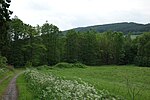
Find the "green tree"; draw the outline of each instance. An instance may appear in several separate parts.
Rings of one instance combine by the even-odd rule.
[[[54,25],[50,24],[46,22],[42,27],[41,30],[42,35],[43,43],[46,47],[47,49],[46,53],[45,58],[49,65],[52,65],[58,63],[60,60],[60,53],[58,48],[59,44],[58,46],[59,42],[59,32],[60,32],[58,27]]]
[[[7,61],[7,58],[0,55],[0,68],[3,68],[7,66],[7,62],[6,64]]]
[[[134,63],[134,59],[137,53],[137,46],[136,46],[134,41],[136,40],[131,38],[131,34],[127,34],[124,39],[124,45],[125,55],[124,60],[124,64],[133,64]]]
[[[106,32],[102,34],[98,37],[98,48],[99,46],[98,53],[98,57],[99,61],[103,64],[122,64],[124,63],[123,58],[124,60],[124,37],[122,33],[117,32],[113,32],[109,31],[110,32]]]
[[[138,46],[138,50],[137,55],[135,59],[135,61],[136,65],[143,66],[145,66],[150,67],[150,33],[148,32],[149,33],[145,33],[138,37],[138,43],[137,41]]]
[[[113,42],[112,46],[113,50],[112,50],[113,52],[112,56],[113,55],[114,64],[123,64],[124,63],[124,59],[123,59],[125,55],[124,52],[125,54],[124,47],[124,38],[123,33],[117,32],[113,32],[112,35],[113,33],[112,38],[113,36]]]
[[[66,46],[65,44],[66,48],[66,56],[67,62],[70,62],[71,63],[79,61],[79,39],[78,34],[74,31],[76,30],[70,30],[67,32],[66,39]]]
[[[40,33],[39,28],[36,28],[40,26],[34,27],[33,27],[30,25],[25,25],[26,29],[25,27],[27,33],[25,33],[29,36],[28,37],[25,41],[27,42],[23,45],[22,50],[24,54],[24,58],[26,63],[29,62],[34,66],[39,66],[37,65],[45,64],[44,60],[43,62],[42,59],[44,56],[45,51],[46,53],[46,48],[44,44],[43,45],[43,41],[42,39],[39,35]]]
[[[30,62],[32,65],[37,66],[45,63],[42,60],[43,56],[44,58],[44,54],[46,51],[46,49],[44,45],[43,46],[43,41],[40,35],[40,26],[38,25],[35,27],[31,27],[33,26],[24,23],[17,17],[15,16],[10,23],[10,28],[9,32],[11,35],[11,52],[9,57],[9,63],[14,65],[15,66],[23,66],[28,62]]]
[[[65,62],[66,60],[66,36],[65,35],[63,36],[62,34],[60,37],[59,35],[58,46],[59,54],[60,62]]]
[[[8,32],[9,27],[8,22],[9,20],[10,22],[10,15],[13,13],[7,8],[9,8],[11,0],[0,0],[0,54],[1,52],[2,56],[4,56],[8,57],[8,53],[10,49],[9,46],[10,38],[10,34]]]
[[[97,63],[98,65],[102,65],[107,64],[108,60],[108,48],[107,50],[108,45],[108,41],[105,35],[103,34],[105,33],[99,33],[101,34],[97,34],[98,47],[97,54]]]
[[[11,48],[9,57],[8,58],[8,63],[13,64],[15,66],[19,65],[20,66],[24,64],[24,60],[22,50],[21,52],[21,48],[23,44],[23,40],[24,30],[23,32],[24,27],[24,23],[16,16],[13,18],[12,18],[11,22],[9,22],[10,27],[9,32],[11,36],[10,48]]]
[[[82,34],[80,34],[79,42],[80,46],[79,58],[82,63],[89,65],[95,65],[97,61],[96,62],[97,58],[97,53],[96,52],[98,45],[97,44],[96,33],[93,31],[91,30]]]

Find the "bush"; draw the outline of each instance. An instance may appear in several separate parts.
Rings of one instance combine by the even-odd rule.
[[[141,56],[136,56],[135,59],[135,65],[139,66],[150,67],[150,57],[143,56],[145,57]]]
[[[72,66],[72,65],[68,63],[62,62],[63,63],[59,63],[54,66],[54,67],[59,68],[71,68]]]
[[[28,67],[32,67],[32,62],[28,61],[27,61],[25,65],[25,67],[30,68]]]
[[[4,68],[0,68],[0,76],[2,76],[5,72],[6,69]]]
[[[5,62],[7,62],[7,58],[0,55],[0,68],[2,68],[7,67],[7,63]]]
[[[52,67],[47,65],[41,65],[43,66],[39,66],[38,65],[37,70],[41,70],[46,69],[44,70],[52,69]]]
[[[59,63],[54,66],[54,67],[59,68],[86,68],[86,65],[85,65],[81,63],[69,63],[61,62],[63,63]]]
[[[82,68],[86,68],[86,65],[85,65],[81,63],[76,63],[72,64],[72,67]]]

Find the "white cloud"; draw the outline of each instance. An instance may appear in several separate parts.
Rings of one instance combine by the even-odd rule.
[[[16,15],[22,20],[26,23],[33,25],[39,24],[42,25],[47,20],[51,23],[56,25],[62,30],[68,29],[76,27],[86,26],[100,24],[111,23],[118,22],[122,22],[126,21],[129,22],[131,21],[143,23],[149,23],[150,21],[150,5],[149,7],[150,1],[148,0],[12,0],[11,6],[10,10],[14,11],[14,15]]]

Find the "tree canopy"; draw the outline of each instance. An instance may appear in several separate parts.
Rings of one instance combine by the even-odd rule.
[[[113,64],[117,65],[130,64],[135,64],[141,66],[149,66],[149,59],[150,55],[149,54],[150,48],[149,43],[150,39],[149,37],[150,33],[145,33],[141,35],[134,39],[131,38],[131,34],[125,35],[121,32],[107,31],[103,33],[100,34],[93,30],[90,30],[86,32],[76,32],[75,30],[71,30],[67,31],[67,34],[65,35],[61,32],[57,26],[50,24],[47,22],[45,23],[41,26],[37,25],[36,27],[26,24],[17,17],[14,17],[10,23],[9,22],[10,26],[9,32],[11,35],[10,44],[10,48],[9,57],[7,57],[8,61],[8,63],[12,64],[15,66],[23,66],[27,64],[30,64],[34,66],[45,65],[52,65],[56,64],[60,62],[67,62],[71,63],[80,62],[87,65],[104,65]]]

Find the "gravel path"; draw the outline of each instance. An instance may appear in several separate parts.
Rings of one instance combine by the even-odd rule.
[[[16,86],[16,81],[17,77],[21,74],[18,74],[14,76],[10,82],[7,88],[5,93],[2,98],[2,100],[17,100],[18,94],[18,92]]]

